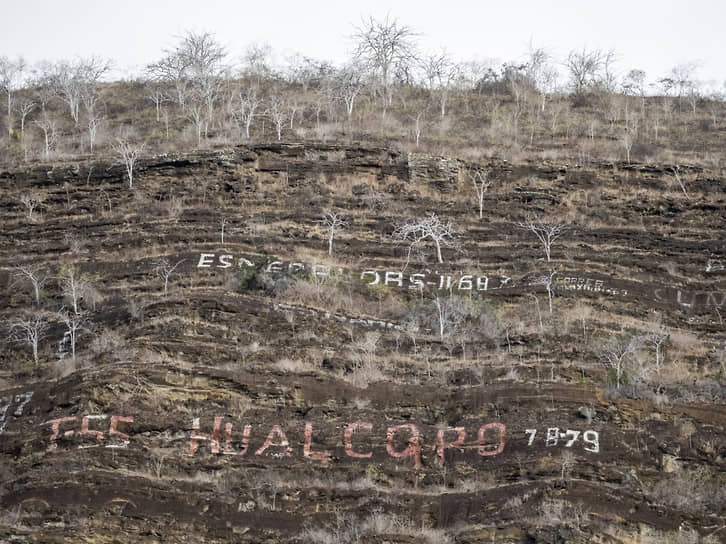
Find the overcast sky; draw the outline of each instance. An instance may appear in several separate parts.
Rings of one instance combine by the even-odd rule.
[[[696,78],[721,89],[726,78],[726,33],[723,28],[726,17],[726,3],[722,0],[600,0],[473,1],[449,0],[445,2],[410,1],[282,0],[4,0],[0,22],[0,55],[21,56],[31,62],[95,54],[114,60],[115,77],[137,74],[142,66],[161,57],[162,49],[170,47],[184,30],[212,31],[227,48],[234,60],[239,57],[251,41],[269,43],[281,58],[296,52],[315,58],[341,62],[350,50],[352,26],[368,15],[395,18],[420,33],[420,45],[426,50],[445,48],[459,60],[495,58],[500,61],[521,60],[530,40],[561,58],[572,48],[614,48],[618,55],[620,72],[635,68],[646,70],[648,82],[665,76],[675,64],[693,61],[700,63]]]

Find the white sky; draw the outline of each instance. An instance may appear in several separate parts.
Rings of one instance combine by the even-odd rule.
[[[458,60],[493,58],[502,61],[521,60],[530,38],[536,46],[543,46],[562,59],[571,48],[614,48],[618,54],[620,72],[635,68],[644,69],[650,82],[666,75],[675,64],[692,61],[700,62],[696,77],[711,87],[722,87],[726,78],[726,30],[726,3],[722,0],[517,0],[380,1],[312,0],[305,1],[263,0],[2,0],[0,27],[0,55],[22,56],[30,62],[96,54],[114,60],[116,78],[139,72],[140,67],[159,58],[164,47],[170,47],[184,30],[211,31],[236,60],[251,42],[268,42],[281,57],[297,52],[310,57],[341,62],[351,46],[352,25],[368,15],[383,19],[387,14],[419,32],[421,48],[431,50],[444,46]]]

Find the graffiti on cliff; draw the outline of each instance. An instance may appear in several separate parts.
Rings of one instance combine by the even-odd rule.
[[[551,447],[560,445],[569,448],[573,447],[581,437],[584,450],[593,453],[599,453],[600,449],[599,434],[597,431],[591,430],[582,431],[569,429],[561,431],[559,427],[547,427],[544,438],[540,432],[540,440],[544,442],[546,447]],[[528,438],[527,446],[532,446],[535,442],[537,438],[537,429],[526,429],[525,432]]]
[[[80,429],[68,429],[72,424],[77,427],[78,418],[74,416],[62,417],[47,421],[41,425],[50,427],[49,450],[56,450],[58,446],[58,439],[70,440],[74,436],[78,442],[77,449],[95,448],[102,446],[106,448],[126,448],[130,440],[130,436],[118,429],[121,423],[133,423],[135,418],[128,416],[108,415],[86,415],[81,418]],[[108,430],[104,433],[106,420],[108,420]],[[62,431],[61,427],[67,429]]]
[[[508,276],[498,273],[493,274],[473,273],[455,273],[428,269],[406,272],[400,270],[366,269],[358,272],[328,265],[279,260],[261,256],[235,256],[231,254],[201,253],[197,262],[196,268],[219,269],[232,269],[236,268],[261,271],[269,274],[295,276],[309,276],[322,279],[333,276],[339,277],[347,275],[356,278],[365,285],[417,291],[434,290],[465,293],[480,292],[490,292],[515,288],[519,284]],[[564,291],[576,291],[587,292],[598,295],[627,296],[629,290],[608,285],[608,280],[570,275],[558,278],[555,283],[556,287]],[[525,286],[539,285],[535,283],[528,283],[524,278],[519,282]]]
[[[664,288],[654,290],[656,301],[679,305],[681,307],[688,310],[699,308],[710,309],[723,309],[726,305],[726,292],[722,291],[693,291],[689,292],[678,289],[672,289]]]
[[[285,424],[258,425],[247,422],[243,424],[228,416],[219,415],[209,418],[193,417],[184,446],[179,452],[189,457],[215,455],[262,460],[308,459],[325,465],[346,460],[381,461],[386,458],[420,468],[426,463],[441,466],[455,462],[462,454],[470,460],[496,457],[503,453],[507,445],[509,431],[504,423],[496,421],[470,427],[460,426],[430,427],[408,422],[397,424],[377,425],[371,421],[358,420],[331,427],[308,421]],[[134,424],[134,417],[114,415],[86,415],[54,418],[40,425],[47,430],[47,451],[53,452],[59,449],[127,448],[131,442],[131,428],[120,426]],[[547,448],[558,446],[566,448],[581,446],[585,452],[600,453],[600,436],[596,430],[577,430],[549,427],[539,433],[537,429],[524,429],[526,447],[539,446]],[[515,432],[514,437],[522,437],[521,433]]]
[[[2,435],[7,424],[7,418],[10,413],[16,418],[22,417],[25,406],[31,399],[33,395],[33,390],[18,394],[0,397],[0,435]],[[10,409],[13,404],[15,405],[15,411],[10,412]]]

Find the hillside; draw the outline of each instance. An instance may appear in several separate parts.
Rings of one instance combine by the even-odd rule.
[[[726,177],[717,162],[568,161],[524,154],[508,160],[407,153],[380,143],[272,143],[142,156],[131,188],[123,165],[99,157],[6,167],[0,174],[2,215],[0,298],[7,342],[0,344],[0,541],[12,543],[433,542],[596,542],[601,543],[726,542],[726,350],[723,315],[726,310]],[[440,234],[442,263],[426,229]],[[336,223],[329,255],[329,224]]]

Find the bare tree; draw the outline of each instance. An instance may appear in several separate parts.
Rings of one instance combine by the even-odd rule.
[[[478,200],[479,212],[479,218],[483,219],[483,210],[484,194],[486,193],[492,182],[489,180],[490,170],[481,171],[479,168],[472,171],[467,171],[467,175],[472,182],[475,188]]]
[[[168,293],[168,285],[169,279],[175,270],[185,260],[182,259],[172,265],[166,258],[159,258],[153,262],[153,271],[164,280],[164,296],[166,297]]]
[[[165,56],[159,61],[147,66],[146,70],[150,78],[154,81],[172,83],[176,92],[176,103],[181,109],[185,106],[188,81],[186,74],[188,60],[186,57],[167,51]]]
[[[25,126],[28,115],[34,111],[36,107],[36,103],[30,99],[25,99],[20,102],[17,110],[20,115],[20,134],[24,155],[24,160],[27,160],[28,156],[28,148],[26,144]]]
[[[75,362],[76,354],[76,348],[77,340],[81,332],[90,330],[88,329],[89,322],[86,317],[76,313],[69,312],[65,309],[63,309],[57,314],[66,328],[66,332],[62,344],[66,342],[66,338],[70,343],[72,361],[73,359]]]
[[[426,112],[425,107],[422,111],[418,111],[415,115],[408,116],[414,122],[412,130],[414,137],[416,147],[419,147],[420,138],[423,128],[423,122]]]
[[[675,165],[671,170],[675,179],[679,185],[682,191],[687,198],[690,198],[687,192],[684,180],[681,176],[680,171],[679,165]]]
[[[544,332],[544,330],[541,309],[540,311],[539,299],[536,294],[532,293],[527,294],[534,300],[537,312],[540,331],[540,332]]]
[[[638,347],[636,340],[632,337],[623,336],[625,337],[615,338],[603,345],[601,352],[601,358],[606,367],[610,368],[614,371],[616,384],[616,388],[619,389],[623,381],[627,366]]]
[[[646,72],[638,69],[633,69],[626,74],[623,80],[622,87],[626,95],[638,96],[640,98],[641,108],[641,116],[645,115]]]
[[[454,296],[443,297],[437,294],[433,301],[433,305],[436,311],[438,329],[440,340],[443,341],[445,337],[454,332],[466,316],[466,310],[462,301]]]
[[[44,200],[44,196],[42,194],[35,192],[30,193],[21,195],[20,201],[25,207],[25,216],[28,222],[32,222],[36,221],[33,214],[36,209],[41,206]]]
[[[127,177],[128,177],[129,188],[132,188],[134,179],[134,168],[142,153],[145,146],[144,144],[134,144],[125,138],[119,138],[113,148],[126,168]]]
[[[609,53],[604,52],[600,49],[588,50],[584,48],[580,51],[574,50],[570,51],[564,63],[569,73],[573,90],[577,94],[581,94],[596,84],[601,80],[600,74]]]
[[[529,220],[517,223],[517,226],[522,229],[531,231],[541,242],[545,251],[547,263],[551,261],[551,248],[554,242],[564,234],[570,228],[566,225],[561,223],[555,223],[547,221],[535,220]]]
[[[404,242],[409,242],[408,258],[409,258],[413,247],[427,239],[431,239],[435,243],[437,262],[443,263],[441,250],[442,246],[454,248],[457,247],[452,239],[454,235],[454,230],[451,222],[443,223],[435,213],[430,213],[425,219],[410,221],[400,226],[396,227],[392,235],[394,239]]]
[[[207,122],[204,127],[208,127],[212,123],[214,114],[214,104],[218,97],[221,80],[226,68],[223,64],[226,54],[224,47],[217,41],[214,35],[208,32],[187,32],[175,53],[186,58],[187,74],[194,86],[202,97],[206,107]]]
[[[392,91],[391,84],[393,68],[396,64],[405,64],[415,57],[414,39],[416,35],[411,28],[399,24],[396,19],[392,20],[387,19],[380,21],[370,16],[367,20],[363,20],[360,26],[356,27],[352,37],[357,42],[354,56],[364,62],[379,74],[386,102],[389,106],[392,102]]]
[[[253,120],[257,116],[257,111],[262,102],[258,96],[254,87],[247,90],[239,89],[236,93],[236,101],[231,111],[231,115],[240,128],[244,126],[244,134],[246,139],[250,139],[250,130]]]
[[[25,68],[25,61],[21,58],[12,60],[4,56],[0,56],[0,89],[6,93],[7,97],[7,115],[8,135],[12,137],[13,131],[12,115],[13,103],[12,93],[17,90],[21,85],[23,80],[23,75]]]
[[[574,309],[574,315],[580,322],[583,334],[583,339],[587,338],[586,331],[586,325],[587,319],[591,316],[592,312],[592,308],[589,306],[578,302]]]
[[[61,291],[64,297],[70,304],[74,314],[80,314],[80,305],[90,286],[90,284],[86,276],[73,266],[69,266],[61,269],[60,275],[59,275]]]
[[[550,274],[545,274],[533,280],[532,285],[543,285],[548,293],[549,313],[552,314],[553,312],[554,283],[554,277],[558,272],[554,270],[549,273]]]
[[[367,365],[372,365],[375,361],[376,352],[378,344],[381,338],[381,334],[376,331],[368,331],[364,336],[364,338],[353,343],[353,346],[356,351],[356,358],[359,362],[357,366],[360,369]]]
[[[626,160],[629,165],[630,163],[630,157],[632,148],[634,143],[633,138],[630,132],[626,129],[623,133],[621,137],[620,142],[626,152]]]
[[[82,94],[81,99],[85,109],[86,127],[88,132],[90,153],[93,153],[93,150],[97,132],[100,125],[103,119],[103,115],[97,110],[98,95],[95,90],[95,86],[86,89]]]
[[[43,111],[42,115],[33,122],[43,132],[44,142],[44,156],[47,160],[51,156],[51,152],[55,150],[57,139],[57,124],[48,111]]]
[[[286,123],[287,119],[287,109],[281,97],[277,96],[272,96],[269,100],[269,104],[267,109],[267,113],[271,119],[276,129],[277,140],[280,141],[283,127]]]
[[[365,85],[362,68],[354,64],[351,64],[342,68],[337,74],[333,80],[333,91],[338,99],[343,100],[348,121],[352,119],[356,99],[362,91]]]
[[[540,47],[536,47],[530,42],[528,48],[527,59],[525,71],[528,80],[533,83],[540,95],[539,106],[538,110],[540,114],[545,111],[548,95],[553,92],[557,81],[557,70],[551,65],[552,58],[549,52],[544,48]]]
[[[191,121],[196,133],[197,147],[201,147],[202,134],[207,132],[207,128],[209,120],[206,110],[206,104],[204,100],[204,96],[200,93],[198,89],[194,89],[187,94],[184,108],[185,116]]]
[[[646,334],[644,340],[646,344],[653,348],[655,356],[655,367],[656,373],[660,373],[664,360],[663,349],[669,338],[669,332],[667,326],[661,321],[653,325],[650,332]]]
[[[50,276],[44,272],[42,266],[38,264],[34,265],[30,264],[31,265],[19,265],[14,268],[13,276],[20,278],[25,278],[31,283],[33,290],[34,298],[36,306],[40,306],[40,294],[44,286],[50,278]]]
[[[163,87],[155,82],[151,82],[151,88],[147,97],[150,100],[154,103],[156,114],[156,119],[157,123],[160,122],[161,117],[160,115],[162,104],[168,100],[167,96],[163,89]]]
[[[101,78],[111,67],[110,62],[97,57],[92,57],[85,59],[78,59],[72,62],[62,61],[53,66],[50,78],[57,93],[67,105],[71,116],[78,126],[79,120],[79,110],[84,94],[91,92]]]
[[[24,138],[25,125],[27,117],[31,113],[36,109],[37,105],[32,99],[26,99],[21,101],[16,110],[20,113],[21,133],[21,138]]]
[[[459,67],[445,50],[443,50],[425,56],[418,62],[424,74],[425,82],[432,96],[438,99],[441,118],[445,117],[448,99],[454,82],[460,74]]]
[[[207,137],[207,131],[214,118],[214,106],[219,96],[220,85],[226,69],[223,63],[226,56],[224,48],[216,39],[214,35],[208,32],[186,32],[180,39],[179,43],[171,50],[166,50],[163,59],[148,66],[147,71],[153,80],[164,82],[171,82],[175,85],[177,93],[177,102],[189,118],[194,122],[198,137],[198,145],[200,145],[202,131]],[[155,100],[159,100],[158,94]]]
[[[18,319],[9,324],[9,340],[15,342],[27,344],[32,348],[34,362],[37,366],[39,360],[38,354],[40,342],[45,338],[48,325],[48,321],[45,313],[36,313]]]
[[[333,241],[336,229],[341,229],[345,227],[347,223],[343,215],[339,212],[329,211],[325,211],[321,222],[327,227],[328,233],[328,255],[332,255],[333,247]]]

